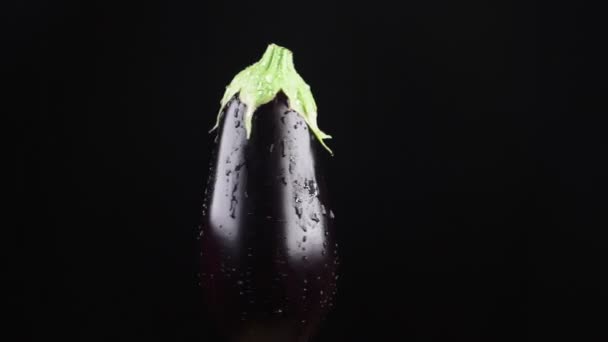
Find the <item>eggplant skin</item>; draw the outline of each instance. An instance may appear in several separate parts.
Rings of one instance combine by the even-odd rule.
[[[280,91],[275,98],[255,111],[249,139],[243,123],[246,106],[239,99],[238,94],[227,104],[221,117],[206,192],[201,228],[201,283],[206,304],[222,333],[231,341],[262,341],[266,342],[307,341],[317,329],[321,320],[333,305],[336,291],[337,270],[339,262],[333,228],[333,216],[328,203],[325,184],[316,157],[322,149],[299,114],[289,108],[286,96]]]

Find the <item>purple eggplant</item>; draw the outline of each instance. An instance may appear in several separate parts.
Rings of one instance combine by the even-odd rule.
[[[227,89],[214,131],[217,135],[204,202],[201,230],[201,281],[207,308],[216,321],[219,330],[228,340],[238,342],[292,342],[308,341],[318,328],[322,319],[333,305],[336,292],[337,269],[339,261],[333,226],[333,213],[329,206],[324,178],[320,168],[318,154],[331,152],[322,141],[330,137],[319,130],[316,124],[316,107],[309,88],[295,71],[291,51],[271,44],[260,61],[241,72]]]

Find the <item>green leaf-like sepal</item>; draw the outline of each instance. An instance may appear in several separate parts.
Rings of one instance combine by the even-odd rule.
[[[323,147],[333,154],[323,140],[331,138],[331,136],[321,131],[317,125],[317,107],[311,91],[310,87],[295,70],[292,51],[274,44],[270,44],[259,61],[238,73],[227,87],[222,100],[216,123],[212,130],[218,127],[221,115],[228,102],[238,93],[240,101],[246,105],[246,111],[244,119],[244,124],[248,139],[251,133],[252,117],[257,108],[273,100],[280,90],[287,96],[289,107],[301,116]]]

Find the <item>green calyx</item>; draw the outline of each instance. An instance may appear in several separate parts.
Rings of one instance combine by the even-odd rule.
[[[244,124],[248,139],[251,133],[252,118],[255,111],[258,107],[271,101],[275,98],[279,91],[283,91],[287,98],[289,107],[300,115],[325,149],[334,154],[322,140],[331,138],[331,136],[321,131],[317,125],[317,107],[309,86],[295,70],[292,51],[274,44],[270,44],[259,61],[238,73],[227,87],[222,100],[216,123],[212,130],[218,127],[222,111],[233,96],[238,93],[240,99],[247,107],[244,119]]]

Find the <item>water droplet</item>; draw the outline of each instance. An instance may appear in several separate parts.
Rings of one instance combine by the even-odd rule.
[[[302,238],[302,240],[304,243],[305,241],[306,243],[307,237],[305,234]]]
[[[282,157],[286,157],[285,148],[285,141],[284,138],[281,142],[281,153]]]
[[[288,167],[290,175],[291,173],[292,175],[295,168],[295,158],[294,156],[290,156],[289,159],[289,165]]]
[[[309,261],[308,260],[308,257],[306,256],[302,256],[302,260],[305,262]]]
[[[321,206],[321,211],[323,215],[326,215],[327,212],[325,207],[322,203]]]
[[[239,280],[238,279],[237,284],[240,285],[238,286],[243,285],[243,281]]]
[[[324,291],[322,290],[320,290],[320,295],[323,296],[324,295]]]
[[[238,171],[236,172],[240,171],[241,168],[245,165],[245,161],[243,161],[243,162],[239,164],[235,167],[235,171]]]
[[[317,213],[313,213],[311,216],[311,220],[315,222],[316,223],[320,222],[320,218],[318,217]]]
[[[236,120],[235,123],[235,128],[238,128],[240,125],[240,120]]]
[[[318,187],[317,183],[313,180],[309,180],[308,183],[309,189],[309,194],[312,196],[316,197],[318,194]]]
[[[332,210],[330,210],[329,213],[330,218],[333,219],[335,218],[335,216]]]
[[[301,218],[303,209],[302,211],[302,209],[301,206],[297,205],[294,208],[297,216],[299,217],[297,218]]]
[[[233,195],[230,202],[230,217],[234,219],[236,216],[236,210],[238,202],[238,201],[234,195]]]
[[[227,170],[225,174],[227,176],[229,176],[231,174],[232,170]]]
[[[272,153],[274,148],[274,144],[271,144],[269,149],[270,153]]]

